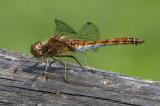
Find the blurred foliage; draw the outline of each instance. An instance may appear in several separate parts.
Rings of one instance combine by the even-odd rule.
[[[0,0],[0,48],[5,48],[10,49],[16,51],[20,51],[27,54],[30,54],[30,46],[34,41],[41,40],[45,40],[53,34],[55,26],[54,19],[58,19],[62,20],[70,25],[77,30],[88,21],[95,23],[98,27],[101,35],[101,39],[107,38],[120,37],[137,37],[145,40],[147,42],[145,44],[138,46],[131,46],[133,45],[125,46],[113,46],[102,48],[97,52],[88,53],[88,65],[94,67],[101,69],[109,70],[132,76],[141,77],[147,79],[160,80],[160,41],[158,41],[160,38],[160,0],[96,0]]]

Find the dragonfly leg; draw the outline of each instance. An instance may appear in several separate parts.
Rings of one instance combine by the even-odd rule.
[[[80,66],[83,70],[84,71],[85,71],[84,67],[83,67],[79,61],[78,62],[77,58],[71,55],[58,55],[55,57],[68,57],[74,59]]]
[[[48,63],[48,59],[46,59],[46,64],[44,72],[45,71],[46,72],[48,67],[49,61]]]
[[[48,67],[49,63],[48,59],[46,59],[46,65],[44,71],[42,71],[40,75],[44,75],[46,80],[47,80],[47,75],[44,73],[47,72]]]
[[[40,62],[41,61],[36,62],[31,68],[31,70],[35,69],[36,67]]]
[[[61,63],[64,67],[65,72],[64,77],[64,81],[68,82],[67,73],[67,67],[65,63],[58,59],[54,57],[51,59],[53,59]]]
[[[49,65],[50,67],[54,62],[55,64],[55,60],[56,59],[52,58],[54,60],[50,62]]]
[[[40,61],[36,62],[35,63],[32,67],[31,65],[31,70],[35,69],[36,67],[40,62]],[[26,62],[28,62],[29,65],[32,61],[33,63],[33,61],[30,60],[35,57],[33,57],[33,56],[29,58]]]
[[[65,67],[65,63],[64,63],[60,60],[54,57],[51,58],[54,59],[54,63],[55,61],[55,60],[59,62]]]
[[[40,76],[44,74],[45,75],[46,70],[47,72],[48,65],[49,63],[47,58],[45,67],[44,71],[40,71],[42,72],[38,74],[32,79],[35,80]],[[41,61],[37,62],[34,66],[31,67],[36,67],[40,62]],[[47,80],[47,76],[45,76],[46,78]]]

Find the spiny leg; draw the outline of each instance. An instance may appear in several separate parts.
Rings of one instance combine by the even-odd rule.
[[[58,55],[55,57],[69,57],[74,59],[80,66],[83,70],[84,72],[85,70],[81,64],[76,58],[77,57],[75,57],[71,55]],[[66,66],[65,69],[65,75],[64,79],[68,84],[68,80],[66,72]]]
[[[38,76],[43,75],[44,71],[46,72],[48,67],[48,62],[49,64],[48,59],[46,59],[46,63],[45,70],[39,74],[34,77],[33,80],[37,79]],[[38,62],[33,66],[37,66],[40,62]],[[46,77],[46,79],[47,79],[47,78]]]
[[[49,65],[50,67],[54,62],[55,64],[55,60],[56,59],[52,58],[54,60],[50,62]]]
[[[60,60],[54,57],[51,58],[59,62],[64,66],[65,72],[65,79],[64,77],[65,81],[67,81],[67,76],[66,72],[67,74],[66,69],[66,64],[64,63]]]
[[[58,55],[55,57],[69,57],[74,59],[80,66],[83,70],[84,72],[85,70],[81,64],[77,59],[77,58],[71,55]]]
[[[59,62],[65,67],[65,64],[60,60],[54,57],[51,58]]]

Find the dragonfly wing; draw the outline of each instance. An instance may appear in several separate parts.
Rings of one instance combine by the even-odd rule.
[[[79,31],[78,34],[79,39],[86,40],[92,40],[92,41],[100,39],[99,32],[99,31],[96,25],[90,22],[88,22],[83,26],[82,27]]]
[[[90,22],[87,22],[79,31],[78,33],[79,37],[78,35],[79,40],[85,40],[90,41],[88,40],[94,41],[100,39],[98,27],[94,24]],[[92,50],[97,51],[98,49],[97,47],[96,49],[92,49]]]
[[[77,59],[80,64],[82,64],[82,66],[86,64],[87,54],[84,52],[66,52],[59,55],[63,56],[68,55],[73,56]],[[59,57],[57,58],[63,62],[68,63],[74,63],[78,64],[73,58],[67,57]]]
[[[60,20],[55,19],[56,28],[55,29],[55,35],[63,36],[67,36],[65,37],[71,39],[73,38],[79,40],[92,40],[92,41],[100,39],[99,38],[99,31],[96,25],[90,22],[88,22],[80,29],[78,33],[70,26],[64,22]]]
[[[56,28],[55,31],[55,35],[61,35],[59,36],[64,35],[73,35],[78,33],[71,27],[64,22],[60,20],[55,19]]]
[[[99,39],[99,31],[96,25],[90,22],[88,22],[80,29],[78,33],[71,27],[64,22],[60,20],[55,19],[57,20],[55,20],[56,27],[55,31],[55,35],[62,36],[63,36],[68,39],[79,40],[84,40],[88,41],[90,40],[94,41]],[[92,50],[96,50],[98,49],[94,49]]]

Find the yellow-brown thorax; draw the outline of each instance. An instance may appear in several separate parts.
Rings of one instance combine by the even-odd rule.
[[[31,51],[32,55],[36,58],[42,58],[53,57],[62,53],[69,51],[73,51],[73,48],[65,44],[65,41],[59,37],[53,36],[55,37],[51,37],[48,41],[48,42],[45,43],[45,42],[38,41],[32,44],[31,47]]]

